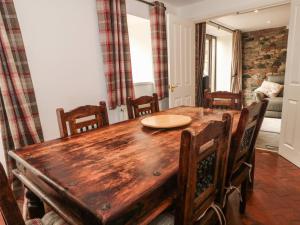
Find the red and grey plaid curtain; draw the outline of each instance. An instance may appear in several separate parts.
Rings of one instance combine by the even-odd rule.
[[[153,58],[154,68],[154,76],[156,91],[160,100],[164,98],[168,97],[168,57],[167,42],[166,19],[166,9],[163,3],[155,1],[154,6],[150,6],[150,23],[151,27],[152,47]]]
[[[134,97],[134,93],[133,84],[131,62],[128,31],[126,7],[125,0],[96,0],[101,43],[107,88],[108,94],[108,103],[110,109],[114,109],[118,106],[126,104],[126,97]]]
[[[12,178],[11,170],[13,165],[7,154],[8,151],[20,148],[27,145],[41,142],[43,138],[39,115],[32,82],[24,47],[20,29],[13,2],[13,0],[0,0],[0,56],[1,61],[0,74],[0,117],[1,131],[4,147],[10,181]]]

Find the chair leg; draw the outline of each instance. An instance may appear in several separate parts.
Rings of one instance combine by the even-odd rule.
[[[255,170],[255,150],[254,152],[252,161],[252,165],[251,178],[251,182],[249,186],[249,191],[253,191],[254,187]]]
[[[242,183],[241,188],[241,194],[242,200],[240,204],[240,213],[244,214],[246,209],[247,195],[249,184],[249,183],[248,179],[244,179],[246,180]]]

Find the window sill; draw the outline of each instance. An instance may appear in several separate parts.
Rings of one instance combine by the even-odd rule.
[[[150,85],[154,85],[154,83],[152,82],[140,82],[132,84],[135,86],[141,86]]]

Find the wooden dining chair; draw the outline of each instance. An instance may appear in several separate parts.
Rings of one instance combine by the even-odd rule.
[[[241,90],[239,93],[226,92],[224,91],[210,92],[209,90],[205,90],[204,93],[204,107],[208,108],[225,109],[240,110],[242,109],[243,95]]]
[[[41,219],[36,219],[30,220],[25,222],[22,217],[22,215],[19,209],[16,201],[11,189],[10,188],[4,169],[1,163],[0,164],[0,223],[2,218],[4,222],[4,225],[55,225],[67,225],[67,223],[54,212],[52,211],[48,213]]]
[[[159,112],[159,104],[158,97],[156,93],[154,93],[153,96],[142,96],[136,99],[133,99],[130,97],[127,98],[127,104],[128,118],[131,119],[137,118],[141,116],[142,116],[156,112]]]
[[[108,116],[106,104],[105,102],[100,102],[99,106],[88,105],[79,107],[68,112],[64,112],[64,109],[60,108],[56,110],[57,114],[58,123],[61,137],[66,137],[96,129],[109,125],[109,121]]]
[[[263,100],[262,102],[254,103],[248,107],[244,108],[242,110],[237,129],[232,139],[228,161],[227,173],[226,178],[226,188],[227,196],[233,191],[237,189],[241,185],[241,199],[240,212],[243,213],[245,212],[247,198],[247,194],[249,186],[249,182],[253,182],[254,175],[255,157],[255,143],[260,129],[262,124],[265,113],[267,108],[268,102],[267,100]]]
[[[223,121],[211,121],[210,123],[204,124],[196,130],[190,129],[183,131],[181,138],[181,144],[179,160],[178,185],[178,195],[176,201],[175,217],[169,213],[164,213],[154,220],[150,225],[161,225],[165,224],[186,225],[199,224],[203,225],[214,224],[218,222],[218,218],[220,218],[220,224],[225,224],[225,218],[221,208],[224,195],[225,178],[226,174],[227,160],[231,136],[232,117],[228,114],[224,114]]]

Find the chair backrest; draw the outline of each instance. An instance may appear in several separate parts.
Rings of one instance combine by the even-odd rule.
[[[58,121],[60,133],[61,137],[65,137],[89,131],[95,129],[110,125],[109,122],[107,110],[105,102],[100,102],[100,106],[96,106],[88,105],[79,107],[68,112],[64,112],[64,109],[60,108],[56,110],[57,114]]]
[[[4,169],[1,163],[0,164],[0,217],[2,216],[6,225],[25,225],[25,223],[23,219],[20,211],[18,207],[17,203],[9,186],[8,180],[5,173]]]
[[[154,93],[153,96],[143,96],[136,99],[133,99],[130,97],[127,98],[127,107],[128,115],[129,119],[133,119],[142,116],[156,112],[159,112],[159,104],[158,97],[156,93]]]
[[[212,121],[209,123],[204,124],[195,131],[190,129],[183,131],[181,138],[181,144],[179,164],[178,183],[178,191],[177,210],[175,220],[175,225],[190,225],[195,223],[201,215],[202,216],[211,205],[216,202],[220,204],[223,200],[224,196],[225,178],[226,174],[227,160],[231,135],[232,118],[230,114],[223,114],[223,121]]]
[[[225,109],[241,110],[242,109],[243,95],[241,90],[239,93],[235,93],[223,91],[211,92],[209,90],[205,90],[204,95],[204,107],[210,108]]]
[[[262,124],[265,113],[267,108],[268,102],[267,100],[263,100],[263,101],[255,103],[247,107],[243,108],[239,121],[238,125],[237,130],[232,138],[231,145],[230,153],[228,158],[227,181],[227,185],[229,185],[232,177],[241,167],[245,163],[252,163],[252,160],[255,149],[255,143],[260,129]]]

